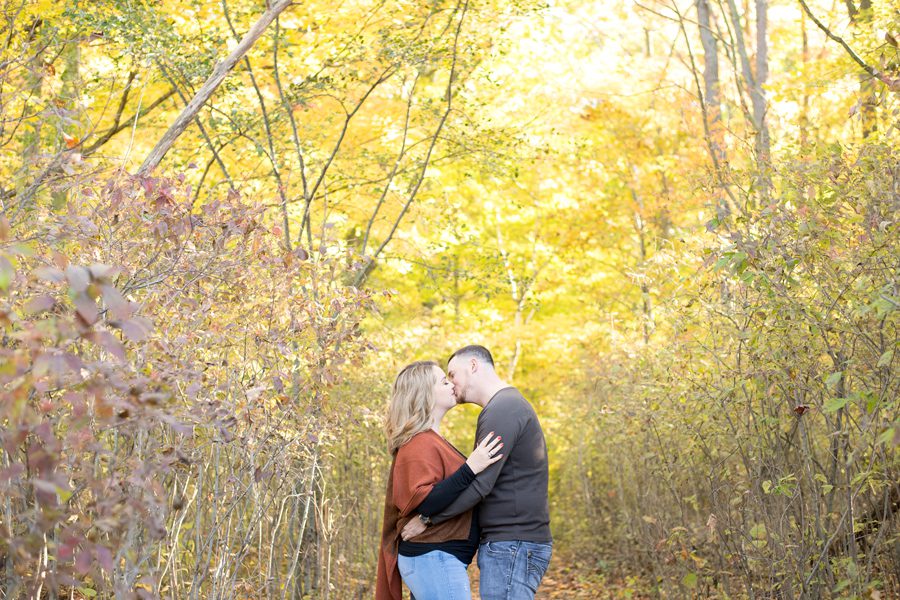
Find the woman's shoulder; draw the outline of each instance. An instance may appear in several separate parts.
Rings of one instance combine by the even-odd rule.
[[[416,434],[398,450],[398,456],[402,455],[413,456],[419,453],[433,449],[438,448],[440,444],[440,436],[430,429]]]

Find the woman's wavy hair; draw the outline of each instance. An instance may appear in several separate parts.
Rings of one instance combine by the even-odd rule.
[[[409,441],[413,436],[432,427],[432,419],[435,402],[433,394],[434,385],[437,379],[433,368],[440,366],[434,361],[416,361],[403,368],[395,380],[392,390],[385,422],[385,429],[390,453],[394,455],[400,447]]]

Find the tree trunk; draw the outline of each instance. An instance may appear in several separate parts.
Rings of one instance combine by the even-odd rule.
[[[767,201],[769,194],[770,182],[768,174],[768,165],[770,143],[766,118],[766,104],[763,87],[767,79],[768,73],[767,28],[767,0],[755,0],[756,16],[756,41],[755,74],[749,58],[740,16],[734,0],[728,0],[729,10],[743,79],[751,100],[752,113],[750,117],[755,131],[756,173],[755,184],[762,200]]]
[[[705,101],[711,126],[718,123],[721,117],[720,108],[718,51],[717,44],[711,26],[711,16],[709,0],[697,0],[698,26],[702,45],[704,52],[704,73]],[[714,139],[717,153],[721,154],[721,148],[718,144],[718,140]]]
[[[757,128],[756,145],[757,161],[761,171],[766,170],[770,156],[770,140],[766,116],[766,102],[763,88],[768,78],[767,12],[767,6],[768,0],[756,0],[756,74],[754,84],[751,91],[754,121]],[[762,178],[768,183],[767,175]]]
[[[703,78],[704,82],[704,96],[702,100],[705,108],[704,117],[707,121],[709,151],[712,155],[714,167],[719,172],[725,163],[725,154],[724,129],[721,118],[721,107],[720,84],[717,41],[712,28],[712,16],[709,0],[697,0],[696,6],[698,18],[698,27],[704,54]],[[716,191],[715,204],[717,208],[717,215],[720,221],[725,220],[730,215],[731,209],[723,189]],[[717,179],[722,182],[722,173],[716,172]]]
[[[809,95],[807,86],[804,85],[801,106],[802,107],[799,119],[800,145],[801,149],[804,153],[809,141],[809,120],[808,116],[809,110]],[[805,13],[801,11],[802,59],[805,73],[810,56]]]
[[[877,131],[877,107],[878,103],[876,86],[874,78],[867,73],[861,73],[859,90],[860,96],[860,114],[862,122],[862,135],[865,139]],[[851,14],[851,20],[854,26],[861,30],[867,30],[871,28],[872,22],[872,11],[871,0],[861,0],[858,13]]]

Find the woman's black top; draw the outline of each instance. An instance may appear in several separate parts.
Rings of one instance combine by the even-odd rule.
[[[471,563],[477,549],[480,535],[476,508],[472,513],[472,520],[468,540],[452,540],[441,542],[413,542],[401,540],[399,546],[399,554],[405,556],[419,556],[434,550],[439,550],[451,554],[467,565]],[[459,495],[475,478],[475,474],[465,462],[455,473],[435,485],[431,491],[415,510],[419,514],[429,517],[439,513],[449,506]]]

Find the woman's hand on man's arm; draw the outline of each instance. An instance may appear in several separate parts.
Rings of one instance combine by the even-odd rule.
[[[501,460],[503,456],[499,452],[503,445],[500,435],[494,437],[494,432],[492,431],[478,444],[466,461],[470,468],[476,475],[484,470],[489,466]]]

